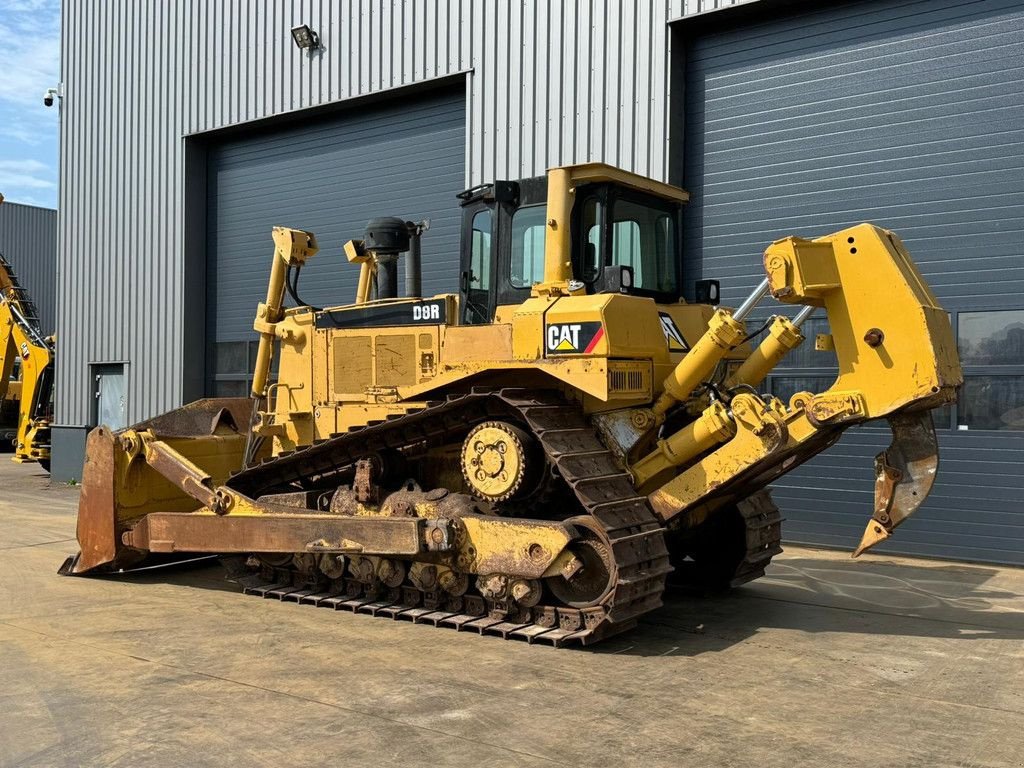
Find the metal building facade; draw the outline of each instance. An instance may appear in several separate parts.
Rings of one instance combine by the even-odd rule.
[[[684,263],[698,276],[722,279],[723,304],[736,305],[761,278],[760,256],[765,244],[787,233],[811,238],[868,220],[897,232],[953,322],[966,378],[959,402],[934,414],[941,461],[934,489],[917,517],[884,546],[887,551],[1024,565],[1024,382],[1024,84],[1024,6],[1015,0],[964,3],[959,0],[847,0],[763,12],[755,6],[723,12],[719,21],[689,20],[676,23],[679,78],[685,85],[684,184],[694,197],[685,214]],[[859,537],[873,500],[873,457],[887,446],[891,435],[882,422],[848,430],[839,444],[774,482],[773,495],[786,520],[786,540],[844,547]],[[836,359],[804,347],[790,355],[770,376],[765,388],[784,399],[800,390],[822,391],[835,380]],[[829,331],[821,315],[804,328],[811,334]],[[761,312],[776,311],[777,305],[766,301]]]
[[[730,4],[721,0],[634,2],[630,0],[541,0],[523,3],[512,0],[326,0],[282,3],[275,0],[104,2],[69,0],[63,4],[59,254],[64,289],[57,322],[65,343],[58,374],[56,411],[58,424],[78,428],[90,420],[90,365],[125,362],[128,421],[134,421],[175,406],[199,393],[186,363],[189,343],[185,232],[187,139],[223,128],[445,78],[459,79],[466,87],[466,185],[501,177],[530,176],[554,164],[599,159],[661,179],[667,177],[669,19]],[[289,28],[306,22],[319,32],[324,48],[312,54],[295,48]]]
[[[47,335],[55,333],[56,324],[57,276],[57,210],[44,208],[5,201],[0,206],[0,252],[12,266],[20,283],[28,292],[37,310],[42,332]]]

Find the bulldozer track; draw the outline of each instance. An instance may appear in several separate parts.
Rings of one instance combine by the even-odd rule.
[[[337,580],[326,588],[308,584],[307,574],[286,568],[240,579],[247,594],[401,619],[559,645],[590,643],[632,627],[639,617],[659,607],[670,567],[663,529],[644,497],[637,495],[628,474],[622,470],[577,405],[567,402],[559,393],[480,389],[426,405],[420,410],[366,426],[265,461],[236,473],[226,484],[249,496],[342,480],[350,474],[357,460],[378,451],[409,449],[421,443],[435,444],[452,439],[483,420],[511,416],[527,426],[539,441],[552,467],[569,487],[596,528],[613,560],[612,586],[597,605],[578,609],[560,605],[539,605],[525,611],[473,596],[439,599],[410,586],[367,593],[365,586],[352,579]]]
[[[730,583],[730,587],[736,587],[765,575],[765,569],[775,555],[782,553],[781,540],[781,513],[774,503],[768,489],[762,489],[736,505],[745,523],[746,545],[745,556],[738,566]]]
[[[382,450],[398,450],[455,439],[476,424],[491,419],[512,417],[530,428],[556,472],[603,534],[615,563],[615,585],[598,606],[580,609],[559,605],[539,605],[511,619],[507,607],[490,604],[483,597],[440,598],[410,586],[374,591],[353,579],[340,579],[326,585],[310,584],[307,575],[291,567],[238,577],[246,594],[499,636],[557,645],[588,644],[633,627],[637,619],[659,607],[671,568],[662,525],[579,409],[556,392],[479,389],[426,404],[418,410],[343,433],[239,471],[226,484],[251,496],[348,480],[358,459]],[[731,579],[731,587],[757,579],[781,548],[781,516],[766,488],[737,504],[745,526],[745,553]]]

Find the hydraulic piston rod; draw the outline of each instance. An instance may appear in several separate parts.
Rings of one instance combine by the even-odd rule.
[[[743,302],[732,313],[733,318],[741,321],[745,319],[750,313],[769,292],[769,281],[766,277]]]
[[[733,387],[742,384],[753,386],[758,386],[789,352],[801,344],[805,338],[800,331],[801,326],[814,312],[817,308],[808,306],[803,309],[791,320],[782,316],[777,316],[769,327],[767,336],[726,382],[727,387]]]
[[[701,415],[690,424],[669,436],[657,442],[657,447],[633,466],[631,472],[638,487],[643,488],[651,481],[670,468],[684,465],[711,447],[731,438],[736,432],[735,425],[725,406],[715,401]]]

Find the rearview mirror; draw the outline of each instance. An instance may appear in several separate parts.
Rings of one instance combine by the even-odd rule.
[[[695,282],[695,299],[696,303],[705,304],[709,304],[716,307],[720,301],[720,284],[718,280],[700,280]]]

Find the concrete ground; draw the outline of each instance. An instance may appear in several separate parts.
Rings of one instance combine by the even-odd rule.
[[[655,766],[1024,766],[1024,570],[869,556],[855,563],[844,554],[791,547],[772,565],[768,577],[717,600],[674,597],[636,630],[591,649],[557,649],[242,596],[208,565],[123,578],[75,579],[54,575],[65,555],[72,552],[77,488],[53,487],[36,467],[14,465],[0,455],[0,766],[433,766],[632,765]]]

